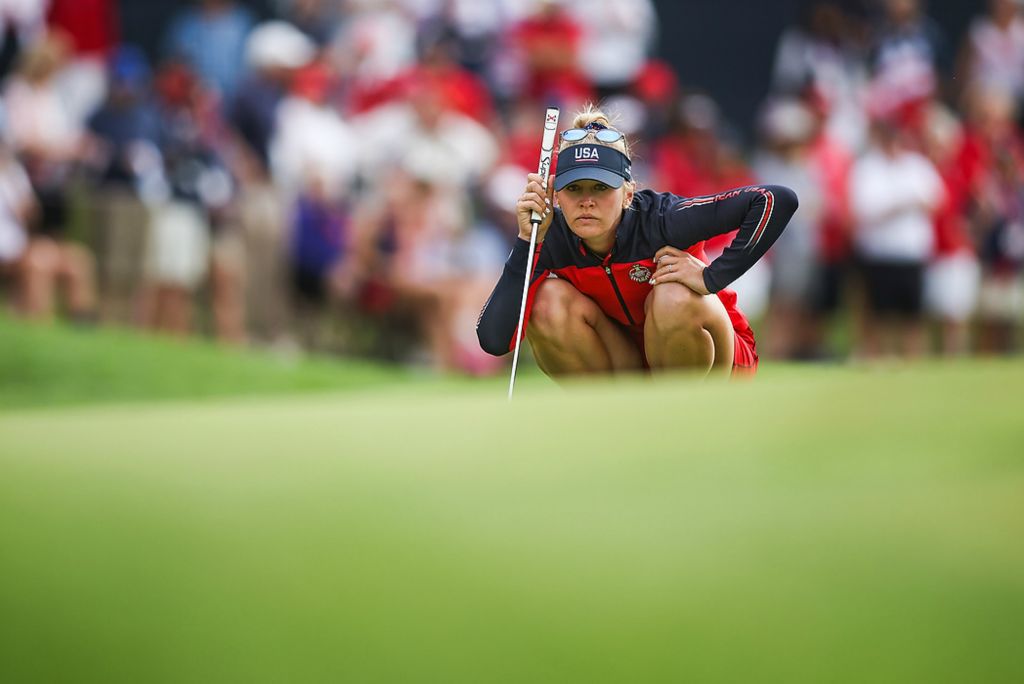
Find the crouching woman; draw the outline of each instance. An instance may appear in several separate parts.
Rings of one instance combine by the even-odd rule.
[[[517,204],[519,238],[477,323],[479,344],[492,355],[503,355],[514,346],[526,269],[531,268],[525,335],[542,370],[551,376],[655,370],[684,370],[720,377],[755,373],[758,360],[753,332],[728,286],[762,257],[781,233],[799,204],[789,188],[769,185],[738,188],[710,196],[690,198],[635,187],[628,143],[603,112],[589,107],[575,117],[573,127],[561,134],[556,172],[550,179],[532,173]],[[738,229],[737,235],[720,257],[710,264],[704,252],[704,240]],[[536,252],[529,256],[530,216],[535,211],[542,215]]]

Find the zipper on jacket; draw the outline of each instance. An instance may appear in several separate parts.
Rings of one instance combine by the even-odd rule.
[[[611,283],[612,287],[630,325],[636,325],[629,311],[623,296],[622,295],[615,280],[610,266],[605,265],[603,267]]]

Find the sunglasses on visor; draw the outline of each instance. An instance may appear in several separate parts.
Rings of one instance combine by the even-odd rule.
[[[599,123],[592,123],[584,128],[576,128],[564,130],[561,134],[561,138],[568,142],[577,142],[582,140],[592,133],[598,141],[606,143],[613,143],[619,141],[625,136],[620,132],[606,127]]]

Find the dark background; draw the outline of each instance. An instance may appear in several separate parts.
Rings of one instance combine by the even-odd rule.
[[[655,0],[660,23],[656,54],[674,66],[682,84],[706,91],[720,104],[727,119],[744,132],[749,131],[758,105],[766,94],[776,43],[783,29],[798,22],[808,0]],[[145,47],[153,57],[157,54],[164,29],[176,10],[187,3],[182,0],[120,0],[122,31],[125,40]],[[930,0],[927,4],[928,12],[944,30],[952,49],[958,46],[971,16],[981,12],[985,0]],[[242,0],[260,16],[270,16],[270,0]]]
[[[682,0],[655,0],[660,21],[657,54],[673,65],[682,83],[708,92],[721,106],[727,118],[744,131],[749,131],[757,108],[767,92],[776,44],[784,29],[799,22],[808,4],[805,0]],[[983,10],[987,0],[926,0],[927,12],[943,29],[951,50],[957,50],[971,18]]]

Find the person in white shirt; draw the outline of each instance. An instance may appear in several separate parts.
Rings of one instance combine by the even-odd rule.
[[[595,86],[602,98],[624,91],[637,77],[647,62],[656,30],[657,15],[652,0],[592,0],[588,3],[569,6],[571,13],[584,29],[582,43],[580,47],[580,66]]]
[[[22,309],[26,315],[36,318],[51,318],[57,311],[56,284],[65,284],[65,308],[72,319],[85,322],[94,319],[97,306],[96,265],[92,252],[82,244],[67,237],[69,212],[67,194],[67,182],[76,165],[89,159],[94,151],[95,143],[85,129],[84,123],[64,103],[56,80],[68,57],[70,47],[65,39],[51,34],[32,44],[19,58],[17,70],[3,86],[4,137],[24,168],[38,201],[39,210],[29,238],[29,248],[23,259],[28,281],[32,286]]]
[[[334,73],[324,63],[314,62],[299,70],[293,77],[290,95],[279,105],[276,132],[270,144],[270,167],[275,183],[283,192],[290,216],[290,270],[297,312],[311,344],[320,344],[315,338],[330,292],[329,283],[332,271],[341,263],[351,243],[350,219],[353,188],[358,170],[360,139],[331,101],[336,82]]]
[[[1022,3],[1018,0],[988,0],[988,14],[974,18],[969,28],[961,57],[961,67],[957,72],[967,75],[966,84],[1001,89],[1011,93],[1017,103],[1024,101],[1024,19],[1021,15]]]
[[[23,260],[29,245],[28,230],[27,226],[30,215],[35,209],[35,201],[29,179],[24,169],[14,156],[4,146],[0,145],[0,278],[9,278],[14,282],[15,288],[14,292],[19,306],[23,306],[22,300],[25,290]]]
[[[874,356],[881,352],[882,333],[890,333],[906,356],[917,356],[925,351],[925,337],[922,319],[923,279],[926,265],[933,253],[934,241],[933,214],[945,196],[943,183],[933,164],[925,157],[907,148],[901,130],[892,121],[876,120],[872,129],[872,144],[862,157],[855,162],[850,179],[850,203],[854,221],[854,246],[862,266],[867,306],[862,328],[863,354]]]

